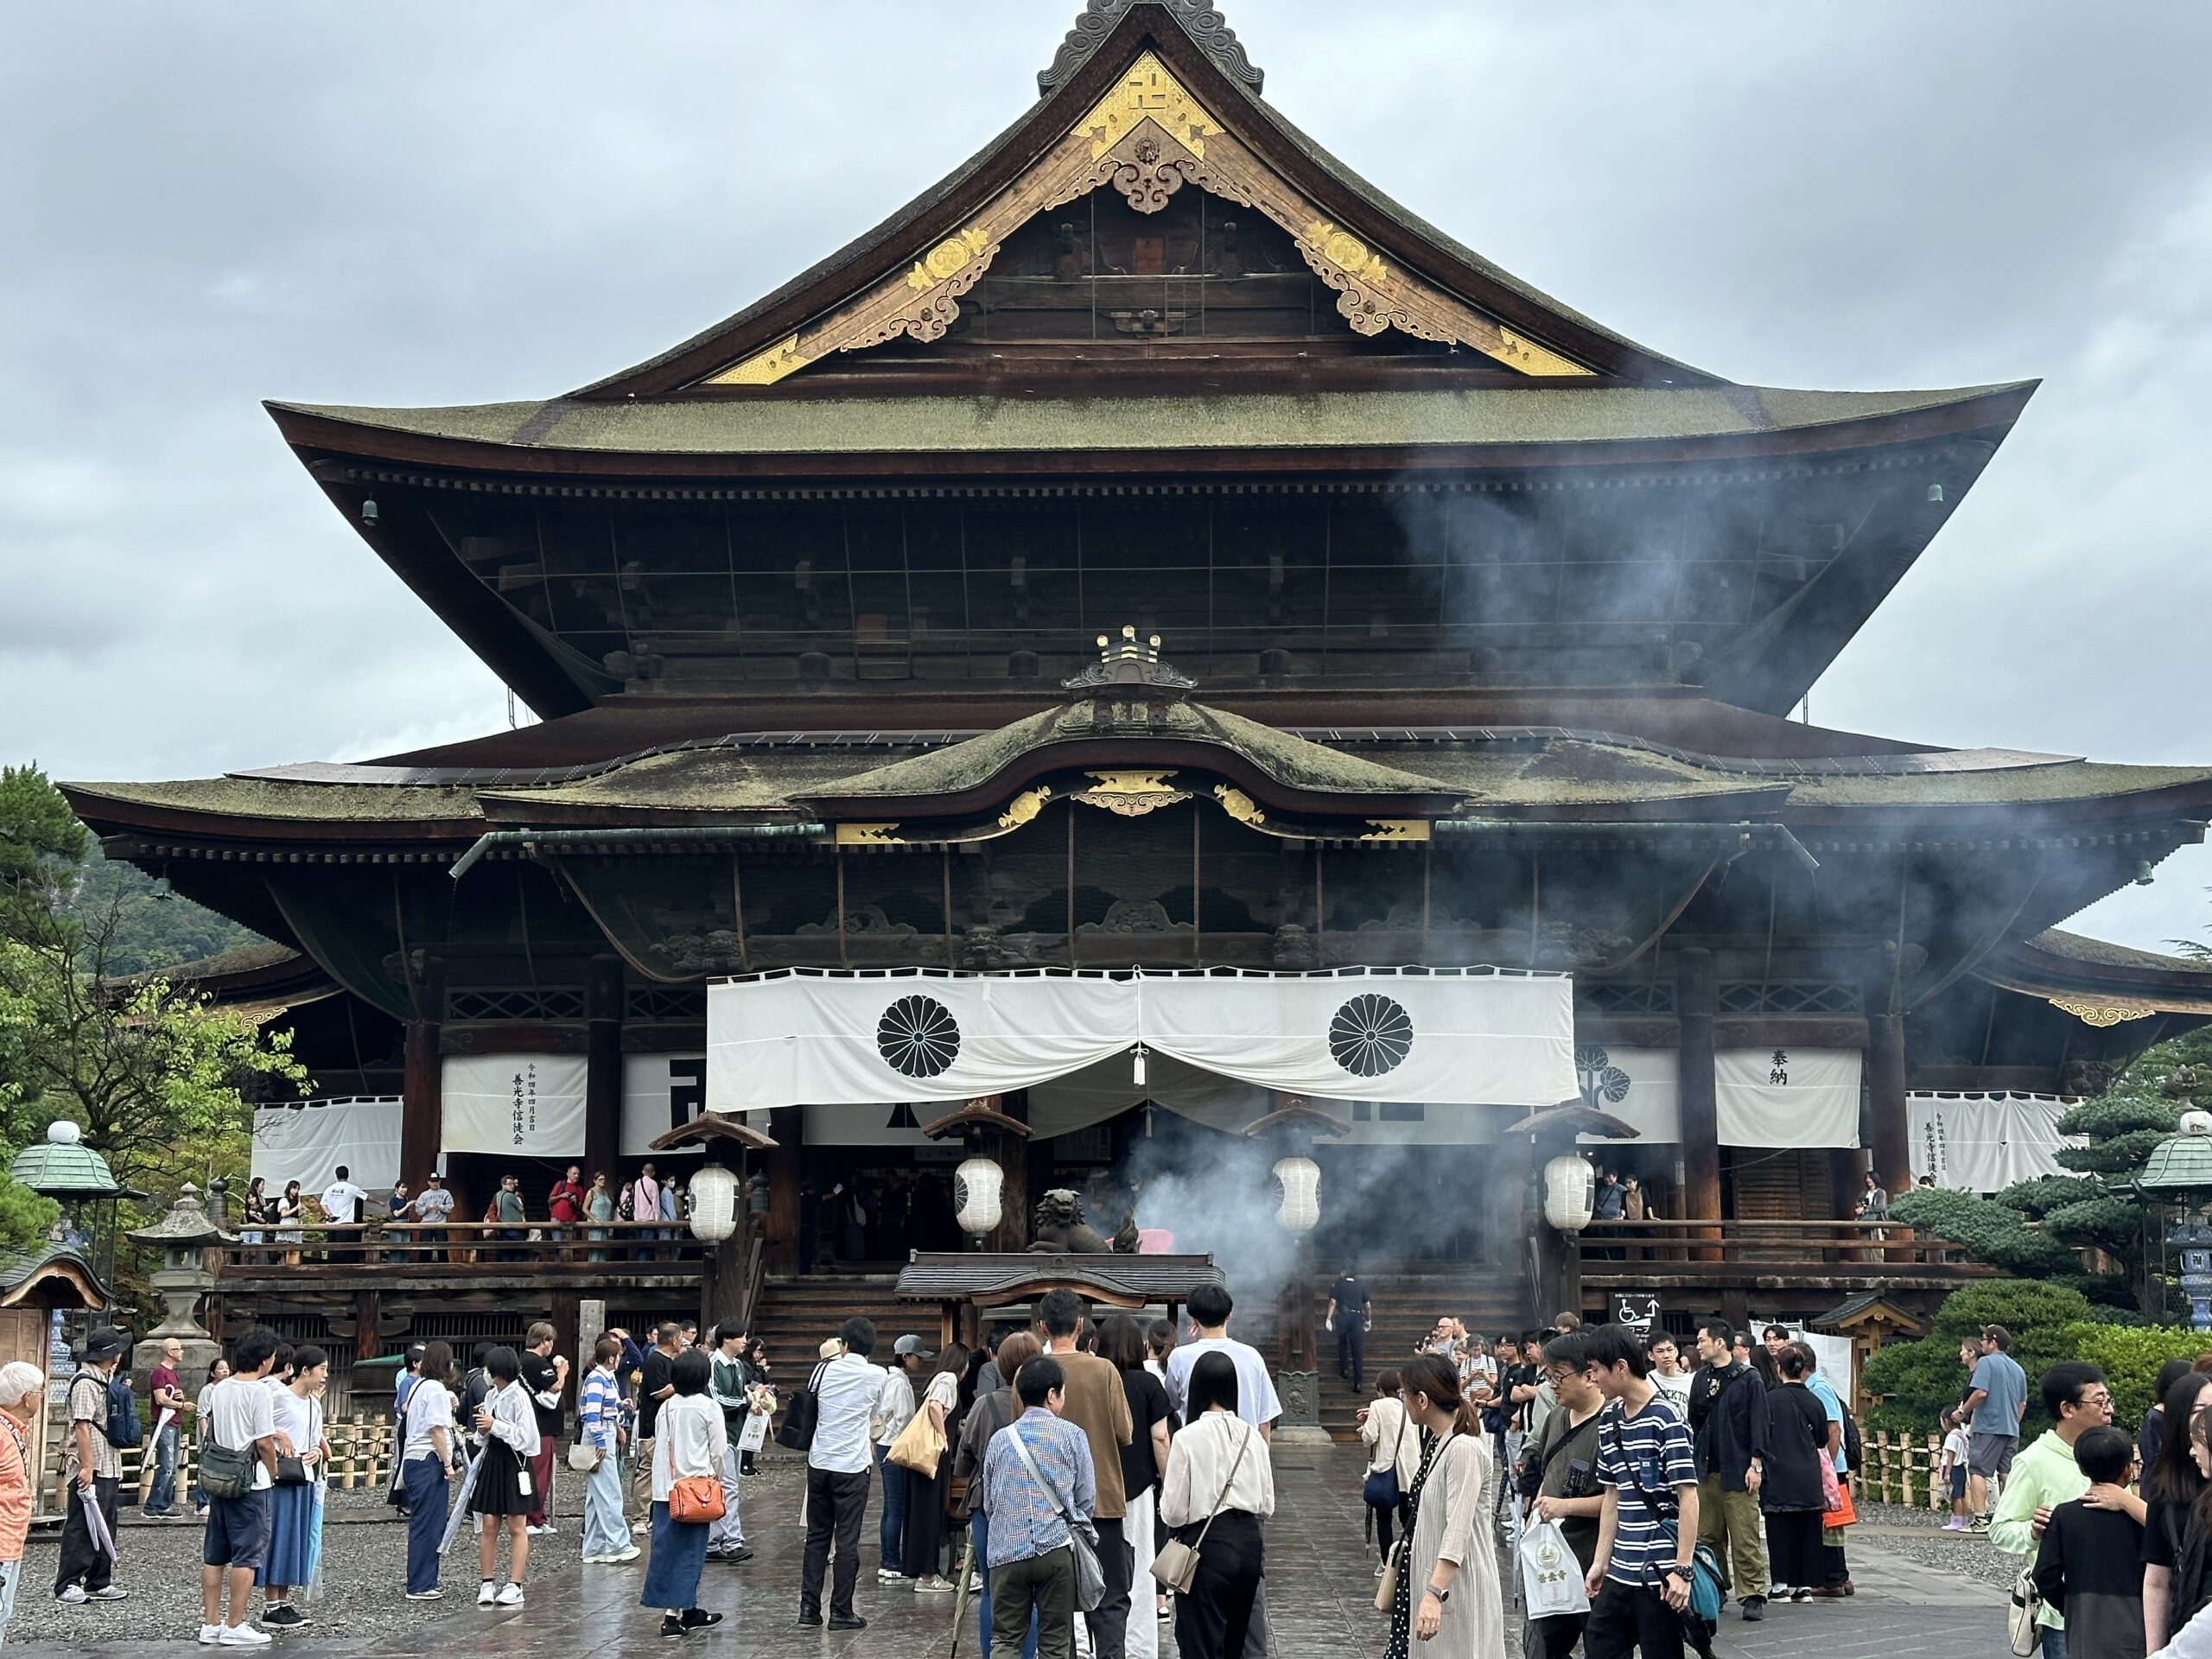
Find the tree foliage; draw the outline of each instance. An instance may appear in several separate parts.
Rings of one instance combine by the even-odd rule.
[[[1930,1335],[1918,1340],[1887,1344],[1869,1359],[1861,1377],[1864,1393],[1882,1400],[1866,1414],[1870,1427],[1919,1436],[1938,1427],[1942,1412],[1959,1403],[1970,1373],[1960,1360],[1959,1344],[1990,1324],[2001,1325],[2012,1335],[2011,1355],[2030,1377],[2029,1413],[2022,1433],[2031,1435],[2050,1426],[2033,1385],[2049,1365],[2075,1356],[2072,1328],[2090,1322],[2094,1310],[2079,1290],[2037,1280],[1990,1280],[1953,1293],[1938,1310]]]
[[[234,1164],[256,1095],[302,1088],[308,1081],[284,1035],[272,1039],[237,1014],[211,1007],[202,995],[159,976],[131,978],[118,972],[121,962],[143,960],[148,942],[134,930],[132,892],[118,882],[99,902],[86,899],[84,874],[92,843],[36,768],[0,768],[0,1159],[10,1157],[59,1116],[80,1123],[86,1144],[104,1154],[119,1182],[162,1190],[188,1175],[204,1182],[211,1168]],[[52,1213],[9,1184],[0,1182],[0,1244],[33,1243]]]

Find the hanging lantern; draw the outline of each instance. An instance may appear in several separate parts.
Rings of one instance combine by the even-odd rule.
[[[718,1243],[730,1238],[738,1228],[737,1179],[728,1168],[711,1163],[696,1171],[690,1182],[690,1225],[694,1236],[707,1243]]]
[[[1570,1234],[1578,1233],[1591,1222],[1594,1210],[1595,1172],[1589,1161],[1579,1154],[1568,1153],[1548,1160],[1544,1168],[1543,1202],[1545,1221],[1556,1230]]]
[[[1280,1159],[1270,1172],[1281,1186],[1281,1198],[1275,1218],[1287,1230],[1303,1234],[1315,1228],[1319,1219],[1319,1192],[1321,1172],[1313,1159],[1300,1154]]]
[[[955,1196],[957,1224],[963,1233],[981,1239],[998,1228],[1002,1219],[1003,1172],[995,1160],[977,1154],[966,1159],[955,1171]]]

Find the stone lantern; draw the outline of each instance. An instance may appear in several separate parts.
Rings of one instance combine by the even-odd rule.
[[[2179,1286],[2190,1302],[2191,1325],[2199,1331],[2212,1330],[2212,1115],[2198,1107],[2192,1096],[2200,1084],[2192,1069],[2183,1066],[2161,1082],[2161,1090],[2178,1109],[2177,1131],[2155,1146],[2134,1184],[2146,1201],[2177,1205],[2179,1213],[2164,1227],[2164,1242],[2179,1253]]]
[[[238,1240],[223,1230],[204,1210],[194,1185],[188,1181],[181,1187],[175,1202],[158,1223],[125,1235],[134,1243],[162,1250],[162,1266],[149,1274],[149,1283],[164,1301],[165,1315],[137,1345],[133,1354],[133,1372],[142,1378],[158,1362],[164,1341],[175,1337],[183,1346],[179,1377],[188,1394],[197,1392],[220,1347],[198,1317],[200,1302],[216,1281],[207,1265],[207,1251]]]

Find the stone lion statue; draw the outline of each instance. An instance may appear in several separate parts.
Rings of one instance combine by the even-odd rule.
[[[1086,1222],[1081,1198],[1074,1190],[1055,1188],[1045,1193],[1036,1209],[1031,1252],[1039,1253],[1096,1254],[1109,1251],[1108,1242]]]

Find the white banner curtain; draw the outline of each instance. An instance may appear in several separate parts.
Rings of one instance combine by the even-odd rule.
[[[1715,1053],[1717,1137],[1720,1145],[1766,1148],[1814,1147],[1848,1148],[1859,1147],[1859,1106],[1862,1053],[1858,1049],[1720,1049]]]
[[[1992,1195],[2018,1182],[2050,1175],[2070,1174],[2056,1160],[2058,1150],[2086,1144],[2083,1137],[2062,1135],[2056,1127],[2059,1117],[2078,1102],[2046,1094],[1962,1092],[1910,1094],[1906,1103],[1913,1177],[1932,1176],[1937,1186]]]
[[[333,1098],[258,1107],[254,1113],[251,1135],[251,1174],[263,1179],[271,1192],[281,1192],[287,1182],[298,1179],[304,1192],[319,1192],[332,1183],[339,1166],[347,1166],[352,1180],[373,1194],[387,1191],[399,1176],[402,1100],[397,1096]]]
[[[1638,1130],[1640,1144],[1672,1144],[1680,1141],[1679,1054],[1675,1049],[1632,1048],[1587,1044],[1577,1047],[1575,1061],[1580,1093],[1586,1103],[1630,1123]],[[1626,1145],[1602,1135],[1585,1135],[1577,1138],[1584,1145]]]
[[[702,1149],[695,1146],[656,1154],[648,1144],[655,1138],[694,1121],[704,1109],[706,1059],[702,1051],[685,1053],[626,1053],[622,1059],[622,1084],[618,1147],[620,1156],[628,1159],[696,1154]]]
[[[1571,982],[1567,976],[1476,970],[1366,970],[1299,976],[1042,972],[985,976],[914,970],[843,973],[789,970],[709,985],[708,1091],[713,1110],[733,1111],[808,1103],[951,1101],[1033,1087],[1130,1054],[1136,1047],[1251,1087],[1328,1099],[1545,1107],[1574,1096]]]
[[[585,1149],[585,1058],[581,1055],[498,1054],[446,1057],[442,1067],[442,1152],[496,1154],[544,1159],[581,1158]]]

